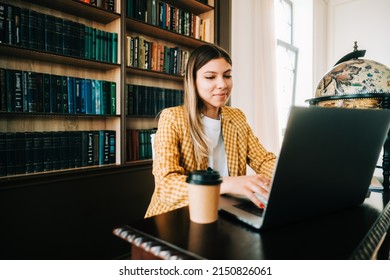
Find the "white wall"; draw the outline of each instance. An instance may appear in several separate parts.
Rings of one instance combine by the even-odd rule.
[[[328,0],[329,7],[328,12],[329,29],[328,36],[328,70],[341,58],[348,53],[353,51],[353,46],[355,40],[360,50],[366,50],[366,54],[364,58],[374,60],[390,67],[390,38],[389,34],[390,20],[390,0]]]
[[[232,49],[233,71],[233,92],[231,98],[231,105],[243,110],[247,117],[249,124],[254,128],[255,108],[253,100],[253,96],[255,92],[255,78],[253,58],[254,51],[254,8],[253,10],[255,0],[232,0]]]

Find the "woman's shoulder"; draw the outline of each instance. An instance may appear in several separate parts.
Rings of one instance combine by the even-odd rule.
[[[222,106],[222,111],[223,117],[226,117],[234,119],[240,118],[239,119],[243,118],[246,119],[245,115],[240,109],[233,107],[228,106],[224,106],[223,108]]]
[[[184,109],[184,107],[182,106],[174,106],[176,107],[171,107],[163,109],[160,113],[159,118],[172,119],[180,119],[185,118]]]

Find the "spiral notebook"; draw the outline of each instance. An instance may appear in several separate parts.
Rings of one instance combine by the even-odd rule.
[[[256,228],[270,228],[280,226],[358,205],[365,200],[379,156],[390,127],[390,110],[307,107],[291,107],[285,134],[271,183],[271,190],[265,210],[260,210],[252,203],[239,198],[223,195],[220,199],[220,213],[227,213],[231,216]]]

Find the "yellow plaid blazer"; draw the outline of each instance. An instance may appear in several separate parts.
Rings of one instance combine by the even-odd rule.
[[[207,169],[207,157],[200,163],[195,162],[192,140],[182,105],[165,109],[161,112],[158,124],[158,129],[154,141],[154,148],[153,173],[155,181],[155,189],[145,216],[145,218],[173,210],[188,205],[187,187],[185,182],[189,171]],[[222,131],[227,157],[229,176],[238,176],[246,174],[246,167],[247,163],[256,173],[262,173],[271,178],[275,162],[275,155],[264,148],[260,143],[247,122],[244,114],[238,109],[226,106],[221,108]]]

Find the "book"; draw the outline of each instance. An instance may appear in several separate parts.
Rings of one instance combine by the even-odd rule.
[[[99,139],[100,141],[100,134],[98,130],[94,131],[92,131],[93,135],[93,161],[92,165],[97,166],[95,165],[99,165],[99,158],[100,154],[99,150],[100,146]]]
[[[32,133],[33,143],[33,167],[34,173],[42,172],[44,169],[43,165],[44,161],[43,144],[43,133],[39,132],[34,132]]]
[[[92,93],[94,96],[95,101],[93,105],[94,107],[95,105],[95,113],[98,115],[103,114],[102,101],[102,81],[98,80],[93,80],[93,84],[92,88],[94,88],[94,92]]]
[[[30,9],[29,12],[29,47],[33,49],[41,50],[45,50],[45,16],[44,14]]]
[[[72,162],[72,158],[74,159],[73,164],[71,163],[71,167],[76,167],[74,168],[81,167],[82,165],[82,131],[76,131],[72,132],[72,137],[69,139],[72,141],[71,146],[71,153],[72,155],[71,160]]]
[[[14,175],[16,174],[15,159],[15,133],[11,132],[6,132],[5,140],[6,146],[6,175],[9,176]]]
[[[74,98],[75,100],[75,95],[74,91],[75,87],[74,77],[66,77],[67,81],[68,103],[68,113],[73,114],[75,113],[75,103]]]
[[[81,134],[81,148],[82,146],[81,155],[81,165],[84,166],[92,166],[93,164],[93,132],[91,131],[82,131]]]
[[[42,132],[42,142],[43,166],[43,171],[52,171],[53,169],[53,145],[52,132],[50,131],[46,131]]]
[[[6,167],[7,163],[6,152],[6,133],[4,132],[0,132],[0,177],[8,175],[7,174]],[[1,9],[1,4],[0,6],[0,11]]]
[[[86,81],[85,79],[81,79],[80,90],[80,109],[79,113],[84,114],[86,113]]]
[[[50,134],[52,134],[52,162],[53,170],[60,170],[61,168],[61,132],[57,131],[54,131]]]
[[[76,38],[74,37],[78,34],[74,34],[73,23],[71,20],[63,19],[63,33],[62,37],[63,43],[63,54],[69,56],[74,56],[74,43]]]
[[[36,72],[35,74],[36,78],[36,112],[43,112],[43,101],[44,87],[43,82],[44,84],[43,77],[43,73]]]
[[[29,46],[30,37],[29,36],[29,10],[24,8],[21,8],[20,11],[20,35],[19,33],[20,41],[20,46],[26,48],[30,47]]]
[[[6,69],[4,68],[0,68],[0,111],[7,111],[7,95],[6,78]],[[0,8],[1,10],[1,6],[0,4]]]
[[[14,88],[15,90],[14,83],[14,75],[13,70],[9,69],[6,69],[5,72],[5,79],[6,99],[6,106],[7,112],[14,112],[15,110],[15,101]]]
[[[61,170],[70,168],[70,159],[71,161],[70,155],[71,157],[70,148],[70,132],[66,131],[61,131],[60,133],[59,131],[60,145],[60,168]]]
[[[62,98],[61,105],[62,103],[61,109],[62,107],[61,112],[64,113],[69,113],[69,104],[68,87],[68,77],[66,76],[62,76],[61,78],[62,86],[61,90],[62,94]]]
[[[109,163],[113,164],[116,163],[116,131],[112,130],[110,130],[109,133]]]
[[[28,71],[22,71],[22,112],[28,112]]]
[[[44,18],[45,22],[44,24],[45,28],[44,31],[45,37],[45,41],[44,45],[46,51],[54,53],[56,52],[56,42],[58,34],[56,34],[56,17],[48,14],[44,14]]]
[[[6,34],[6,4],[2,3],[0,3],[0,43],[7,43],[5,42]]]
[[[110,62],[115,63],[115,64],[118,63],[118,33],[112,33],[112,37],[111,48],[111,53],[112,53]]]
[[[27,112],[37,112],[37,95],[38,97],[37,73],[35,72],[28,71],[27,73],[26,71],[27,77],[27,99],[25,103],[27,103]]]
[[[85,109],[85,113],[88,114],[92,114],[93,109],[92,106],[92,83],[91,79],[85,79],[84,82],[84,91],[85,91],[84,95]]]
[[[25,156],[25,173],[27,174],[34,173],[34,133],[32,132],[26,132],[24,133],[25,145],[25,150],[24,148]]]
[[[76,114],[80,114],[81,112],[81,90],[82,84],[81,86],[82,80],[81,78],[74,78],[74,109],[75,107],[74,111]]]
[[[126,109],[127,107],[127,111],[126,115],[130,115],[128,116],[134,115],[134,85],[130,84],[128,84],[127,87],[127,104]]]
[[[13,83],[14,81],[13,88],[14,107],[12,111],[17,112],[23,112],[23,75],[21,70],[12,70],[13,74]]]
[[[99,130],[99,165],[103,165],[111,163],[110,162],[110,141],[109,132],[105,130]]]
[[[50,111],[51,113],[51,106],[52,108],[51,101],[51,75],[49,74],[44,73],[43,76],[43,112],[49,113]]]
[[[50,104],[50,112],[53,113],[62,113],[62,76],[60,75],[51,74],[50,77]]]
[[[11,5],[5,5],[5,43],[12,45],[15,45],[15,22],[14,13],[15,7]]]
[[[14,33],[13,35],[14,37],[14,44],[20,47],[21,43],[20,31],[21,27],[21,8],[15,6],[14,9],[14,25],[15,23],[14,30],[13,29]]]
[[[110,82],[110,115],[116,115],[116,83],[114,82]]]
[[[101,94],[101,104],[102,114],[110,114],[111,106],[111,93],[110,82],[108,81],[102,81],[101,84],[102,93]]]
[[[26,172],[26,167],[25,146],[25,136],[24,132],[17,132],[15,133],[14,134],[14,143],[15,163],[15,174],[25,174]]]

